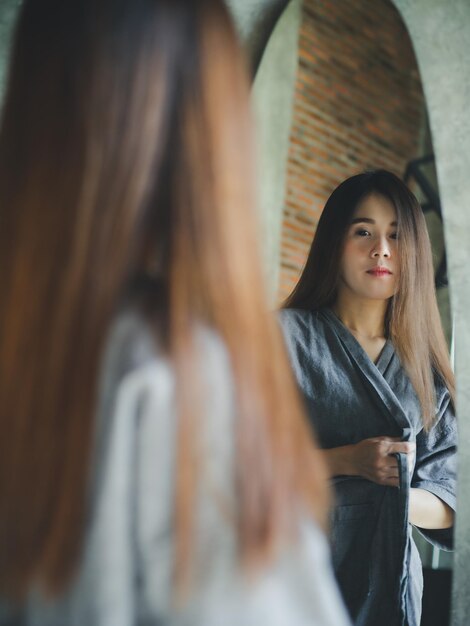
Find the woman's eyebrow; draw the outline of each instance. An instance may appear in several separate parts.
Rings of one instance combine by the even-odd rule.
[[[375,224],[375,220],[365,217],[357,217],[359,218],[354,218],[351,222],[351,224],[362,223],[366,223]]]
[[[367,223],[374,224],[376,223],[374,219],[365,217],[358,217],[353,219],[350,223],[351,225],[359,223]],[[390,222],[390,226],[396,227],[397,225],[397,221]]]

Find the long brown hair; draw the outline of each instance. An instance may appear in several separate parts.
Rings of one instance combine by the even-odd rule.
[[[299,497],[323,524],[328,498],[323,464],[313,449],[276,322],[268,316],[256,243],[251,135],[247,79],[232,26],[221,0],[24,0],[17,29],[0,134],[0,467],[0,586],[7,595],[22,597],[35,581],[53,593],[61,590],[77,564],[83,532],[97,379],[104,338],[122,292],[132,276],[156,265],[168,292],[163,304],[168,354],[175,364],[180,402],[176,510],[177,574],[183,572],[191,555],[192,505],[198,481],[192,467],[194,419],[191,402],[192,330],[195,320],[208,324],[223,338],[230,356],[238,401],[236,483],[240,554],[250,562],[267,560],[294,520]],[[162,323],[152,320],[157,334],[162,335]]]
[[[430,428],[436,417],[434,375],[438,375],[449,390],[453,402],[455,397],[455,383],[437,304],[434,282],[431,247],[423,212],[415,196],[397,176],[385,170],[376,170],[362,173],[346,179],[331,194],[321,215],[306,263],[298,283],[282,306],[293,308],[316,309],[332,306],[335,302],[340,274],[340,264],[345,237],[355,209],[363,199],[373,193],[379,194],[391,201],[397,212],[400,262],[400,277],[396,294],[389,301],[385,321],[385,334],[391,338],[406,369],[421,404],[423,422],[426,429]]]

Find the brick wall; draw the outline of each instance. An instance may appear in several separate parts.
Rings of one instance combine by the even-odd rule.
[[[294,113],[287,170],[286,191],[281,242],[281,261],[279,295],[280,301],[287,296],[295,284],[305,261],[319,216],[327,198],[336,185],[349,176],[368,168],[386,168],[402,176],[407,162],[419,155],[424,116],[424,99],[415,58],[407,32],[399,14],[389,0],[304,0],[303,13],[299,42],[299,59],[294,100]]]

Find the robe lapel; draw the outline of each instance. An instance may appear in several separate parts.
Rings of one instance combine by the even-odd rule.
[[[334,314],[330,310],[324,309],[322,314],[326,322],[333,331],[357,367],[362,376],[365,386],[378,397],[385,410],[385,414],[400,428],[402,441],[408,441],[414,438],[414,432],[411,424],[401,404],[384,376],[393,358],[397,358],[392,343],[387,341],[375,365],[355,338]],[[396,454],[399,471],[399,488],[395,490],[387,490],[387,496],[393,504],[390,509],[394,516],[394,522],[390,530],[389,541],[393,543],[394,547],[396,573],[389,591],[396,599],[399,623],[404,626],[406,619],[406,596],[408,573],[406,561],[409,537],[408,525],[409,487],[410,479],[408,468],[407,455],[400,453]]]
[[[363,378],[365,385],[378,397],[390,418],[401,429],[403,440],[409,440],[412,433],[412,426],[401,404],[385,378],[384,374],[391,360],[395,355],[395,351],[390,341],[386,343],[378,359],[377,364],[373,363],[362,347],[350,332],[334,314],[330,309],[323,309],[320,314],[333,331],[357,367]]]

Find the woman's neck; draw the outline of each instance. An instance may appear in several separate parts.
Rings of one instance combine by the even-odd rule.
[[[340,291],[332,309],[337,316],[348,329],[354,334],[370,340],[384,338],[385,334],[385,318],[388,301],[360,298],[345,294]]]

